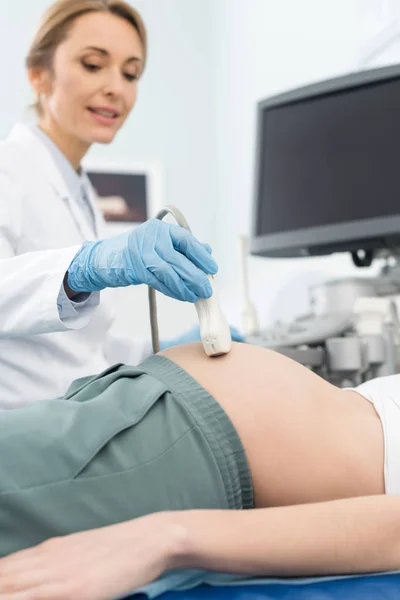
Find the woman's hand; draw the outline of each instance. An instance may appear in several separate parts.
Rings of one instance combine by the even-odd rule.
[[[158,513],[123,523],[99,529],[51,539],[33,548],[18,552],[0,560],[0,600],[69,600],[73,599],[86,600],[111,600],[128,594],[133,590],[154,580],[166,570],[173,567],[173,558],[183,540],[183,530],[173,524],[168,513]]]
[[[67,283],[70,290],[76,292],[93,292],[109,287],[123,287],[131,285],[145,284],[175,299],[183,301],[195,302],[200,298],[211,297],[212,289],[206,274],[216,274],[218,267],[211,255],[211,248],[206,244],[201,243],[186,229],[178,225],[173,225],[157,219],[151,219],[134,229],[111,238],[93,242],[85,242],[69,266]]]

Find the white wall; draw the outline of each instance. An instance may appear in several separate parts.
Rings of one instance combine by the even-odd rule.
[[[379,0],[369,0],[369,27],[360,27],[361,17],[366,15],[367,3],[359,0],[337,0],[333,2],[286,0],[137,0],[132,3],[142,12],[149,31],[149,62],[140,90],[138,103],[128,123],[111,146],[95,148],[91,157],[115,161],[146,161],[161,165],[164,172],[164,201],[178,205],[183,210],[197,235],[213,245],[220,268],[219,282],[222,302],[232,321],[239,325],[237,234],[249,232],[254,148],[255,106],[258,99],[301,85],[357,69],[361,47],[375,22],[370,9]],[[250,259],[250,285],[263,323],[269,322],[273,311],[289,315],[306,307],[306,282],[318,280],[327,273],[355,273],[347,257],[335,256],[327,258],[290,261]],[[11,2],[0,0],[0,66],[6,83],[0,90],[0,137],[5,135],[31,99],[23,68],[23,60],[38,17],[50,2],[43,0]],[[142,313],[147,309],[146,290],[132,289],[119,296],[120,328],[132,335],[148,335],[148,324]],[[161,332],[168,336],[196,322],[194,307],[159,298]],[[287,286],[291,293],[278,294],[282,286]],[[297,302],[292,301],[294,288]]]
[[[238,285],[237,234],[250,232],[250,213],[253,188],[253,170],[256,104],[258,100],[286,90],[357,69],[364,31],[359,28],[364,6],[357,0],[338,0],[334,2],[283,0],[220,0],[217,4],[217,15],[219,50],[216,73],[218,138],[218,200],[221,234],[218,250],[223,271],[223,293],[226,309],[233,321],[239,322],[240,304],[237,300]],[[336,255],[324,258],[285,260],[249,258],[250,290],[259,310],[261,322],[265,324],[273,318],[291,316],[307,309],[307,286],[328,276],[351,274],[356,272],[347,256]]]
[[[375,0],[359,0],[362,18],[361,21],[361,26],[364,36],[365,43],[360,47],[360,66],[363,68],[370,68],[389,65],[400,62],[400,3],[396,0],[382,0],[378,2]]]

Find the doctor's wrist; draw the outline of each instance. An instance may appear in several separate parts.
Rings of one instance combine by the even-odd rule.
[[[63,284],[64,289],[67,296],[70,300],[77,299],[75,298],[81,294],[81,292],[77,292],[71,289],[68,284],[68,272],[66,272],[64,277]]]

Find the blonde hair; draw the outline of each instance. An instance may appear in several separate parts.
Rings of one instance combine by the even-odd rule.
[[[59,44],[65,40],[74,21],[83,14],[99,12],[110,13],[128,21],[137,30],[143,49],[143,69],[145,64],[147,51],[147,35],[145,25],[138,11],[123,0],[57,0],[44,14],[41,22],[32,42],[25,61],[27,68],[43,68],[51,71],[54,54]],[[39,98],[34,106],[40,114],[41,108]]]

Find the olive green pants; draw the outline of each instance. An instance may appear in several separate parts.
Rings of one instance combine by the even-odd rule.
[[[48,538],[116,523],[156,511],[202,508],[250,508],[253,503],[251,478],[244,450],[236,432],[227,415],[206,390],[174,363],[161,356],[153,356],[137,367],[116,365],[99,375],[78,380],[73,383],[65,397],[36,403],[20,410],[0,412],[0,556],[34,545]]]

